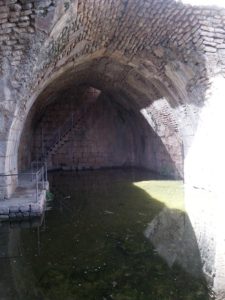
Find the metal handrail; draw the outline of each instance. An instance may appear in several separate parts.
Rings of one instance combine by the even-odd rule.
[[[91,108],[92,104],[96,103],[94,102],[95,103],[90,103],[88,107],[82,115],[81,113],[81,116],[79,111],[75,112],[72,112],[68,119],[64,122],[64,124],[54,131],[50,144],[46,147],[44,147],[44,152],[42,155],[42,159],[40,158],[41,161],[44,157],[45,160],[47,158],[49,153],[51,152],[55,145],[59,144],[63,137],[77,125],[82,118]],[[77,119],[76,117],[77,115]],[[75,121],[76,119],[76,123]]]
[[[22,172],[20,173],[11,173],[7,174],[3,173],[0,173],[0,176],[4,177],[11,176],[27,175],[34,175],[38,172]]]
[[[52,137],[52,141],[45,149],[44,154],[47,155],[56,144],[60,142],[61,138],[67,134],[67,132],[68,132],[73,128],[74,124],[74,113],[71,113],[70,117],[65,121],[63,125],[58,128],[53,134]]]
[[[46,163],[42,163],[38,161],[37,162],[33,162],[31,163],[32,169],[33,170],[33,167],[36,163],[36,167],[37,166],[41,165],[41,167],[38,167],[34,173],[34,171],[29,172],[13,173],[9,174],[5,174],[1,173],[0,176],[3,177],[8,177],[25,175],[29,175],[31,176],[31,180],[32,182],[35,181],[36,198],[36,202],[38,202],[39,193],[40,187],[39,189],[39,185],[41,185],[43,190],[45,186],[45,182],[47,181],[47,167]]]

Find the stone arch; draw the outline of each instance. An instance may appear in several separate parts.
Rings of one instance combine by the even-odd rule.
[[[66,2],[59,0],[54,5],[54,1],[26,1],[9,4],[1,3],[2,15],[0,61],[1,135],[1,172],[12,173],[17,171],[17,150],[20,136],[27,114],[40,93],[61,73],[67,78],[76,76],[68,70],[77,70],[80,79],[108,87],[109,93],[116,93],[121,101],[133,100],[147,117],[150,111],[149,123],[157,129],[159,117],[165,118],[169,109],[171,113],[172,129],[177,128],[178,135],[183,144],[185,164],[184,173],[186,184],[191,187],[191,195],[186,191],[186,201],[189,214],[197,237],[203,260],[205,261],[205,271],[211,279],[215,277],[217,288],[224,293],[225,266],[222,258],[225,248],[223,235],[218,232],[224,223],[222,212],[218,207],[223,207],[222,179],[218,175],[225,165],[221,137],[218,133],[224,125],[223,117],[221,113],[223,105],[223,91],[225,67],[225,10],[217,7],[186,5],[189,1],[164,0],[140,1],[81,1],[73,0]],[[17,182],[1,182],[1,196],[9,195],[13,190]],[[197,191],[208,191],[214,196],[205,205],[205,195],[194,197],[193,186]],[[17,15],[25,16],[25,22],[18,24]],[[90,79],[82,70],[82,64],[89,71]],[[210,224],[217,224],[213,228]],[[213,141],[214,147],[209,141]]]
[[[30,103],[33,103],[27,111],[24,117],[24,122],[19,124],[25,126],[25,122],[27,118],[32,119],[32,113],[34,116],[37,106],[44,107],[56,98],[61,89],[68,89],[72,86],[82,83],[88,83],[101,89],[111,97],[112,101],[116,100],[129,109],[133,110],[141,116],[141,113],[148,123],[149,127],[153,126],[152,130],[159,139],[164,146],[166,153],[168,150],[168,156],[172,156],[173,163],[177,165],[174,171],[169,175],[183,177],[182,157],[182,143],[178,128],[172,108],[166,98],[160,95],[156,85],[151,84],[147,79],[137,73],[133,67],[125,66],[110,58],[102,57],[104,58],[95,59],[91,62],[84,63],[75,69],[69,65],[67,69],[64,65],[64,74],[61,70],[46,82],[44,82],[42,90],[39,95],[35,95],[31,97]],[[140,87],[133,92],[130,86],[134,83],[139,81]],[[121,79],[121,72],[125,67],[129,70],[122,75],[124,78],[129,76],[129,80]],[[19,138],[22,131],[22,126],[17,136],[18,140],[17,147],[19,147]],[[163,127],[159,130],[160,121],[160,117],[164,123]],[[168,136],[170,139],[170,144],[166,146],[166,140]],[[169,124],[167,131],[167,137],[164,133],[167,126],[167,120]],[[116,85],[113,79],[117,77],[117,72],[119,75]],[[148,118],[152,113],[151,122]],[[165,168],[159,165],[158,168]],[[176,148],[172,146],[176,143]],[[156,169],[155,171],[160,171],[160,169]],[[157,152],[157,148],[153,151]],[[19,129],[18,124],[16,129]]]

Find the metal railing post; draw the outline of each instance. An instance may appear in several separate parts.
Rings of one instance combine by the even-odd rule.
[[[67,120],[58,128],[57,128],[53,131],[52,138],[48,144],[43,138],[42,145],[43,143],[42,151],[42,155],[43,159],[49,158],[48,157],[48,156],[52,151],[56,145],[56,144],[60,142],[61,138],[62,138],[72,129],[76,127],[76,126],[81,120],[90,110],[93,104],[94,103],[90,103],[87,107],[80,111],[73,111]],[[43,134],[43,130],[42,133],[42,137],[44,137]],[[57,166],[59,165],[57,162]]]
[[[61,137],[60,132],[60,128],[59,126],[58,133],[58,141],[60,141],[60,135]]]
[[[42,178],[42,188],[44,189],[45,188],[44,184],[45,186],[44,175],[44,166],[42,166],[42,176],[41,174]]]
[[[25,176],[25,180],[30,180],[30,177],[33,183],[32,187],[35,188],[36,196],[36,200],[38,203],[39,194],[39,190],[41,188],[45,189],[45,181],[47,181],[47,163],[46,161],[42,162],[38,161],[35,161],[31,162],[31,172],[27,172],[15,173],[8,174],[0,173],[0,177],[2,186],[4,186],[4,184],[7,184],[7,178],[11,178],[10,183],[12,185],[14,185],[14,180],[13,178],[14,176],[20,179],[19,175],[20,176]],[[3,195],[2,199],[0,199],[1,200],[5,199],[8,196]],[[39,184],[40,184],[40,188],[39,189]],[[18,183],[17,181],[17,185],[18,187]]]
[[[32,172],[31,176],[33,182],[35,178],[34,164],[34,162],[31,162],[31,174]]]
[[[44,164],[45,168],[45,180],[47,183],[47,162],[45,160]]]
[[[38,172],[36,172],[36,202],[38,202]]]

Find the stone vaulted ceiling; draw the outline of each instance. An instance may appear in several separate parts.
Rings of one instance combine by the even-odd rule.
[[[153,97],[158,97],[158,91],[162,91],[162,82],[165,89],[170,90],[169,94],[178,102],[185,102],[189,98],[194,86],[206,85],[209,72],[215,72],[218,68],[224,70],[224,66],[225,44],[225,16],[224,9],[215,8],[211,9],[189,6],[173,0],[115,0],[87,0],[83,1],[75,0],[2,0],[0,4],[0,50],[1,76],[8,82],[9,90],[7,97],[16,99],[20,106],[27,101],[33,92],[38,89],[42,83],[58,70],[70,64],[73,70],[72,78],[79,71],[79,81],[91,80],[100,84],[128,88],[137,82],[137,89],[141,90],[142,94],[146,94],[146,86],[150,85]],[[201,97],[195,98],[196,103],[201,102]],[[1,98],[7,96],[2,94]]]

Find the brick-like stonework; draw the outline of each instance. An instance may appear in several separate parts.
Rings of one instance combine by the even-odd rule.
[[[2,73],[6,71],[3,66],[3,62],[6,57],[12,67],[16,67],[21,63],[25,62],[26,57],[25,56],[29,51],[31,47],[31,41],[33,41],[36,30],[36,26],[39,20],[46,17],[53,10],[55,6],[55,0],[44,1],[8,0],[0,1],[0,61],[2,62],[0,72]]]
[[[48,162],[48,169],[56,169],[60,168],[77,170],[84,169],[95,169],[104,167],[143,167],[168,176],[178,178],[182,177],[182,169],[181,142],[177,139],[173,139],[169,142],[171,129],[166,131],[161,127],[150,129],[148,124],[139,111],[132,110],[128,110],[115,100],[95,89],[88,87],[81,87],[72,90],[68,93],[62,94],[60,98],[47,106],[44,111],[36,111],[36,117],[35,122],[26,125],[26,129],[22,135],[19,152],[19,163],[20,169],[27,169],[30,165],[32,160],[36,160],[40,158],[43,152]],[[74,128],[70,131],[45,155],[49,147],[54,143],[54,139],[58,140],[58,134],[63,135],[62,125],[70,119],[73,113]],[[169,113],[169,107],[163,111],[167,116]],[[154,115],[156,121],[159,117],[160,111],[158,115]]]
[[[75,85],[86,84],[103,91],[112,101],[117,102],[126,109],[143,113],[157,138],[164,146],[165,152],[175,164],[179,174],[184,176],[186,183],[197,188],[217,195],[220,170],[225,168],[225,161],[221,145],[222,134],[217,134],[225,125],[220,113],[223,109],[223,97],[212,88],[217,80],[223,88],[225,81],[225,9],[214,6],[202,6],[190,5],[174,0],[50,0],[0,0],[0,146],[0,168],[2,172],[16,172],[18,167],[18,151],[21,133],[32,128],[32,120],[37,107],[43,109],[48,104]],[[195,230],[205,267],[209,272],[209,277],[214,278],[220,299],[224,299],[224,288],[216,278],[222,278],[225,273],[225,266],[220,263],[219,271],[211,267],[215,262],[221,262],[221,253],[222,237],[211,232],[211,219],[219,229],[218,212],[211,218],[211,211],[206,210],[201,221],[190,208],[189,213]],[[1,197],[9,196],[15,188],[16,180],[1,180]],[[161,153],[156,159],[158,168],[163,169],[165,164],[160,162]],[[223,196],[221,190],[216,203],[221,206]],[[212,113],[205,114],[209,107]],[[184,173],[181,161],[184,160]],[[187,192],[187,204],[190,199]],[[210,242],[215,238],[217,242]],[[215,259],[206,259],[214,256]]]

